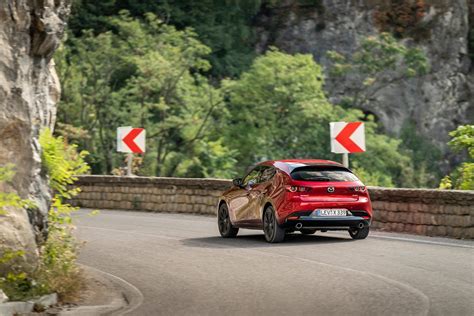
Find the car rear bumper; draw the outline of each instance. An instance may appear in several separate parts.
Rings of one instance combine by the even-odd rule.
[[[371,222],[370,218],[359,216],[352,216],[330,217],[315,217],[308,215],[302,215],[298,216],[293,214],[287,218],[281,226],[285,228],[294,229],[306,229],[329,230],[344,230],[361,228],[365,227],[370,226]]]

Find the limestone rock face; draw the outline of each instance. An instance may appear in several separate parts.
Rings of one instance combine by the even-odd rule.
[[[0,304],[8,301],[8,298],[4,292],[0,289]]]
[[[38,210],[9,209],[6,216],[0,216],[0,247],[27,250],[29,261],[33,263],[37,250],[37,241],[46,230],[45,220],[49,206],[50,197],[45,177],[42,173],[38,140],[39,131],[43,127],[53,127],[56,112],[55,105],[59,98],[60,88],[52,59],[52,55],[59,44],[66,24],[65,20],[69,13],[70,0],[1,0],[0,5],[0,164],[13,163],[16,167],[16,175],[11,185],[4,185],[0,190],[4,191],[17,192],[21,197],[33,200],[38,206]]]
[[[373,101],[364,110],[375,114],[388,132],[397,136],[408,118],[414,120],[417,130],[443,149],[449,139],[448,133],[458,125],[474,121],[474,76],[468,50],[468,31],[474,27],[469,25],[469,11],[473,19],[474,5],[471,0],[426,0],[418,3],[424,3],[426,11],[423,18],[417,24],[424,32],[416,42],[426,53],[430,60],[431,70],[429,74],[420,78],[392,85],[378,93]],[[290,53],[310,53],[324,66],[328,64],[325,54],[327,50],[335,50],[344,53],[351,53],[362,37],[375,34],[381,30],[375,19],[375,11],[388,6],[395,1],[387,0],[370,0],[354,1],[326,0],[314,1],[284,0],[277,5],[262,11],[257,18],[258,50],[262,51],[272,44]],[[350,88],[339,83],[329,84],[329,95],[334,103]],[[417,1],[404,0],[406,4],[416,5]]]

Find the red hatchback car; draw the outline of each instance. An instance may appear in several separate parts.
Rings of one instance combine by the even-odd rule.
[[[266,161],[257,165],[243,178],[234,179],[232,188],[223,193],[218,203],[218,226],[221,236],[227,238],[236,236],[240,228],[263,229],[267,241],[271,243],[282,242],[286,233],[299,231],[303,234],[312,234],[319,230],[323,232],[330,230],[347,230],[353,239],[365,239],[368,235],[372,217],[372,209],[369,195],[365,186],[350,170],[338,163],[326,160],[296,160],[287,160]]]

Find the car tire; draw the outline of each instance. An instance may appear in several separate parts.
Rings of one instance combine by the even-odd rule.
[[[239,229],[239,228],[233,226],[231,222],[227,205],[224,203],[220,205],[218,212],[218,225],[219,231],[222,237],[225,238],[232,238],[237,236]]]
[[[300,232],[301,234],[306,235],[310,235],[315,233],[317,231],[314,229],[301,229]]]
[[[270,206],[265,209],[263,216],[263,226],[265,238],[267,242],[272,243],[278,243],[284,241],[286,231],[279,226],[273,207]]]
[[[356,240],[359,239],[366,239],[369,234],[369,226],[367,226],[361,229],[350,229],[349,232],[350,236],[354,239]]]

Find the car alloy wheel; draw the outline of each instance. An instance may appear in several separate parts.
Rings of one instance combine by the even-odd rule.
[[[219,208],[218,215],[218,225],[219,231],[222,237],[228,238],[229,237],[235,237],[237,234],[239,229],[234,227],[233,226],[230,220],[228,209],[226,205],[222,204]]]
[[[270,243],[277,243],[283,241],[285,234],[285,229],[281,228],[278,224],[275,215],[275,213],[272,207],[266,207],[263,218],[263,228],[266,241]]]

